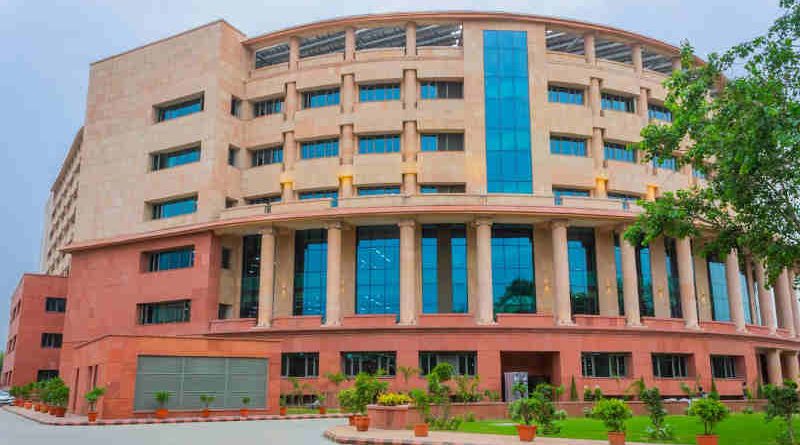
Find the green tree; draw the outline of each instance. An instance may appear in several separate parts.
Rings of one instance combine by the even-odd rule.
[[[780,438],[780,443],[795,444],[795,435],[793,423],[794,416],[800,412],[800,397],[798,393],[797,383],[787,379],[782,386],[766,385],[763,390],[767,400],[766,413],[766,420],[769,422],[776,418],[780,418],[785,425],[785,429]]]
[[[707,177],[707,186],[667,192],[652,202],[642,202],[644,212],[626,233],[627,240],[646,244],[661,235],[676,237],[710,235],[702,253],[715,252],[723,256],[735,247],[743,248],[766,263],[770,277],[775,278],[782,268],[793,265],[800,257],[800,85],[800,5],[797,0],[779,0],[784,12],[763,35],[735,46],[724,52],[710,54],[706,63],[698,63],[690,43],[684,42],[682,50],[682,68],[673,73],[665,83],[668,92],[665,104],[673,115],[672,123],[648,125],[642,132],[643,141],[637,146],[644,154],[644,159],[675,157],[678,165],[688,165]]]

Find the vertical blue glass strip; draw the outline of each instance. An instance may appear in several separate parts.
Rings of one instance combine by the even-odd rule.
[[[523,31],[504,31],[484,30],[484,69],[486,148],[487,190],[491,193],[532,193],[532,178],[530,116],[527,41],[527,34]]]

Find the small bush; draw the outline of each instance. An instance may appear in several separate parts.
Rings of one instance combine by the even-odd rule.
[[[742,409],[742,413],[747,415],[751,415],[754,414],[754,410],[753,407],[749,406],[747,406]]]
[[[593,416],[593,411],[591,407],[584,407],[582,410],[583,414],[585,418],[592,418]]]
[[[476,421],[476,417],[474,413],[472,412],[467,412],[464,416],[464,422],[474,422]]]
[[[405,394],[399,393],[386,393],[378,396],[377,401],[378,405],[387,406],[392,406],[407,405],[412,402],[412,398]]]
[[[632,411],[624,401],[619,399],[602,399],[596,403],[593,413],[596,418],[601,419],[609,432],[625,432],[625,421],[632,417]]]
[[[726,406],[718,400],[710,398],[701,399],[693,400],[688,410],[689,415],[698,416],[703,424],[705,435],[712,435],[713,433],[714,426],[728,416],[729,412]]]
[[[562,409],[560,409],[554,412],[554,419],[557,420],[566,420],[567,418],[567,414],[566,410]]]

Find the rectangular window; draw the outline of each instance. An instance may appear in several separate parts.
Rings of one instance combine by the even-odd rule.
[[[664,238],[666,276],[667,280],[670,306],[670,318],[682,318],[682,309],[677,261],[676,242],[675,238]]]
[[[731,321],[730,311],[728,299],[728,289],[726,276],[725,263],[716,256],[712,254],[707,257],[707,264],[711,298],[712,319],[715,321]]]
[[[630,204],[637,202],[639,198],[638,196],[620,193],[607,193],[607,199],[622,201],[622,206],[624,210],[630,209]]]
[[[197,162],[200,160],[201,151],[199,146],[193,147],[171,152],[161,153],[156,153],[151,155],[151,162],[152,170],[155,171],[171,168],[186,164]]]
[[[400,271],[399,267],[400,255],[399,228],[396,224],[391,226],[369,226],[357,228],[356,267],[356,314],[399,314],[399,303]]]
[[[245,198],[245,203],[248,205],[269,205],[279,203],[281,202],[281,195],[266,195],[264,196],[248,198]]]
[[[426,81],[421,83],[421,99],[463,99],[463,82],[451,81]]]
[[[392,83],[390,84],[360,85],[359,88],[359,101],[362,102],[383,101],[400,100],[400,83]]]
[[[45,308],[46,312],[56,312],[61,313],[65,312],[66,308],[66,298],[60,297],[46,297]]]
[[[218,319],[229,319],[233,318],[233,305],[229,304],[220,303],[218,306]]]
[[[169,120],[195,113],[202,111],[204,106],[204,99],[202,95],[201,97],[180,102],[172,105],[160,106],[156,106],[157,116],[157,121],[160,122]]]
[[[536,299],[534,273],[533,232],[530,226],[494,224],[492,228],[491,251],[494,313],[536,313]]]
[[[652,354],[652,364],[654,377],[659,378],[688,378],[687,356],[685,355],[671,354]]]
[[[663,121],[668,122],[672,122],[672,115],[670,110],[663,106],[648,104],[648,115],[649,119],[654,119]]]
[[[533,176],[532,171],[528,63],[527,33],[523,31],[507,31],[483,30],[486,148],[487,189],[489,193],[532,193]]]
[[[221,267],[224,269],[230,269],[231,267],[231,257],[232,251],[230,248],[224,247],[221,250]]]
[[[649,247],[644,247],[638,244],[636,247],[636,254],[638,281],[639,304],[640,308],[640,315],[651,317],[655,316],[652,283],[653,278],[652,274],[651,257],[651,253]]]
[[[47,381],[48,380],[56,378],[60,375],[58,370],[38,370],[37,373],[37,382]]]
[[[197,209],[197,196],[172,200],[152,204],[152,219],[163,219],[188,214],[195,213]]]
[[[621,161],[623,162],[636,163],[636,149],[627,149],[626,145],[609,142],[604,142],[604,158],[607,160]]]
[[[552,191],[554,197],[554,201],[555,205],[563,205],[563,197],[589,197],[590,195],[589,191],[585,190],[575,189],[560,189],[554,188]]]
[[[584,157],[587,155],[586,144],[586,140],[584,139],[556,136],[550,135],[550,150],[551,154],[578,156]]]
[[[468,299],[466,226],[458,224],[450,225],[442,224],[440,225],[426,225],[422,227],[421,261],[422,265],[422,297],[423,313],[466,313],[468,309]]]
[[[41,333],[41,348],[62,348],[62,333]]]
[[[281,358],[281,377],[286,377],[309,378],[318,377],[319,361],[319,352],[310,352],[308,353],[282,353]]]
[[[266,148],[251,151],[251,166],[254,167],[265,165],[275,164],[283,162],[283,149],[282,145],[277,147]]]
[[[358,191],[358,196],[366,196],[389,195],[393,195],[400,194],[400,186],[377,186],[375,187],[359,187],[357,191]]]
[[[241,106],[242,100],[234,96],[231,97],[230,111],[231,115],[236,117],[240,117],[241,110]]]
[[[191,300],[181,300],[179,301],[137,304],[138,322],[140,325],[161,324],[165,323],[190,322]]]
[[[388,153],[395,153],[400,152],[400,135],[377,135],[375,136],[359,136],[359,154]]]
[[[465,184],[442,184],[436,185],[430,184],[420,186],[421,193],[426,194],[432,193],[449,194],[465,193]]]
[[[465,376],[476,376],[476,370],[477,354],[475,351],[453,352],[428,352],[419,351],[419,367],[423,376],[428,374],[440,363],[448,363],[452,365],[454,370],[454,375]]]
[[[301,143],[301,159],[310,159],[328,157],[339,157],[339,139],[326,139],[324,140],[320,140],[305,142]]]
[[[579,105],[583,105],[584,101],[584,89],[572,88],[549,85],[548,88],[548,100],[552,103],[561,103]]]
[[[253,102],[253,113],[254,117],[258,117],[275,114],[281,113],[283,109],[284,100],[281,98],[272,98],[274,99],[269,99],[257,101]]]
[[[300,200],[331,198],[331,207],[338,207],[338,190],[319,190],[315,191],[300,192],[298,196]]]
[[[297,316],[308,315],[320,315],[325,316],[326,312],[327,245],[327,231],[323,229],[312,229],[310,230],[297,230],[295,234],[294,279],[293,315]]]
[[[677,163],[675,158],[673,157],[664,158],[654,157],[652,161],[654,167],[658,168],[671,170],[673,171],[677,171]]]
[[[631,113],[635,112],[634,100],[633,97],[618,95],[607,93],[602,93],[601,100],[602,109],[607,110],[626,112]]]
[[[345,375],[351,377],[363,372],[370,374],[375,374],[381,371],[384,376],[396,376],[396,352],[344,352],[341,354],[342,360],[342,368]]]
[[[436,134],[421,134],[421,151],[427,152],[440,151],[464,151],[464,133],[438,133]]]
[[[570,295],[573,314],[599,315],[599,310],[596,261],[595,256],[595,241],[594,230],[589,228],[570,227],[567,232],[567,240],[569,271]]]
[[[712,355],[710,358],[713,377],[719,379],[735,379],[739,377],[737,371],[737,356],[726,356]]]
[[[235,167],[237,167],[238,161],[237,163],[239,149],[234,147],[230,147],[228,151],[228,165]]]
[[[151,272],[193,267],[194,263],[194,246],[171,250],[145,253],[147,260],[147,271]]]
[[[261,239],[261,235],[247,235],[243,237],[242,252],[242,270],[240,300],[240,318],[256,318],[258,314],[258,298],[260,283],[260,269]]]
[[[584,352],[581,354],[582,366],[582,374],[584,377],[603,378],[622,378],[627,377],[627,370],[626,361],[629,354],[623,353],[604,353]]]
[[[339,105],[340,101],[340,95],[339,88],[333,88],[321,90],[311,91],[302,93],[303,105],[304,109],[321,107]]]

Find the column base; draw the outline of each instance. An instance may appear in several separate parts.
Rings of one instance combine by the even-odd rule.
[[[572,320],[569,319],[565,320],[556,320],[555,324],[557,325],[555,326],[576,326],[576,323]]]
[[[256,328],[270,328],[272,327],[272,323],[258,323],[256,326]]]
[[[396,324],[398,325],[403,326],[416,326],[417,324],[417,320],[411,320],[407,321],[400,321]]]
[[[647,326],[640,322],[626,322],[626,327],[641,328],[646,328]]]
[[[488,321],[482,320],[476,320],[476,324],[480,326],[487,326],[498,325],[498,323],[496,321],[492,320]]]
[[[685,329],[690,330],[697,331],[701,331],[702,329],[699,324],[696,324],[692,325],[684,325]]]
[[[322,326],[324,328],[330,328],[341,327],[342,324],[340,319],[336,321],[326,321],[326,323],[323,323]]]

